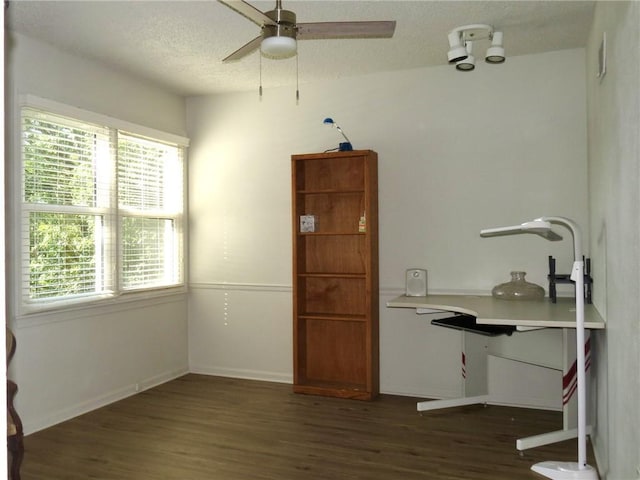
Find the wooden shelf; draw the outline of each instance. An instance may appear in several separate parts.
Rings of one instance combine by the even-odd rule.
[[[326,232],[298,232],[298,236],[312,236],[310,237],[317,236],[366,236],[366,232],[353,232],[347,231],[343,232],[335,231],[330,231]]]
[[[356,315],[334,314],[329,314],[314,312],[310,312],[308,313],[300,313],[298,317],[300,319],[308,319],[330,321],[336,321],[359,322],[366,322],[368,318],[363,315]]]
[[[327,396],[331,396],[340,398],[360,400],[372,400],[375,396],[368,390],[366,385],[362,384],[351,384],[331,382],[314,381],[309,384],[300,384],[294,385],[293,389],[295,393]]]
[[[364,189],[360,188],[361,189],[326,189],[304,190],[296,190],[296,193],[301,194],[310,195],[333,194],[360,194],[364,192]]]
[[[375,397],[379,390],[378,246],[377,211],[377,153],[370,151],[354,151],[292,156],[293,244],[294,392],[368,400]],[[300,217],[304,215],[314,215],[314,232],[300,232]],[[361,217],[366,219],[363,229]]]
[[[304,277],[327,278],[354,278],[354,279],[358,278],[365,279],[367,274],[361,273],[342,273],[330,272],[328,273],[298,273],[298,277]]]

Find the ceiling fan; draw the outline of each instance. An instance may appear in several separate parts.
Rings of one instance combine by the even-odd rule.
[[[295,55],[297,48],[296,40],[320,39],[381,38],[392,38],[395,28],[396,21],[359,21],[337,22],[297,23],[295,12],[283,9],[281,0],[276,0],[275,9],[266,12],[262,12],[243,0],[218,0],[260,26],[262,31],[260,35],[253,39],[225,58],[223,62],[239,60],[259,48],[265,56],[272,58],[287,58]]]

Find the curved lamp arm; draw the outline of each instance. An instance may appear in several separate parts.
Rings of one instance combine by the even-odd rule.
[[[574,261],[582,261],[582,240],[581,231],[578,225],[572,220],[565,217],[545,216],[535,220],[563,225],[571,231],[573,237],[574,249]]]
[[[574,261],[571,275],[571,279],[575,282],[576,294],[576,354],[577,376],[578,424],[578,463],[554,462],[542,462],[531,466],[533,470],[549,478],[560,480],[577,479],[584,480],[597,479],[597,472],[586,463],[586,383],[584,337],[584,262],[582,258],[582,240],[580,228],[573,220],[564,217],[550,216],[544,216],[518,225],[481,230],[480,235],[486,237],[524,233],[534,233],[554,242],[563,238],[551,230],[551,224],[557,224],[562,225],[571,231],[574,246]]]

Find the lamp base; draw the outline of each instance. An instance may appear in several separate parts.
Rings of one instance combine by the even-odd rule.
[[[353,149],[351,143],[347,142],[342,142],[344,143],[339,143],[339,151],[352,151]]]
[[[548,478],[556,480],[598,480],[598,475],[596,470],[592,467],[587,465],[582,469],[579,468],[579,464],[575,462],[546,461],[535,464],[530,469]]]

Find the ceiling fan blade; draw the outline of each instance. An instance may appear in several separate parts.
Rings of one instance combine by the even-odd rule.
[[[328,22],[306,23],[298,23],[297,39],[303,40],[312,39],[319,39],[380,38],[390,38],[394,35],[396,21],[355,21],[353,22]]]
[[[262,12],[246,2],[242,0],[218,0],[222,3],[244,16],[255,23],[259,26],[268,25],[276,25],[276,22],[267,16]]]
[[[251,53],[260,47],[261,43],[263,39],[262,34],[241,47],[230,55],[223,59],[223,63],[225,63],[233,61],[238,60]]]

